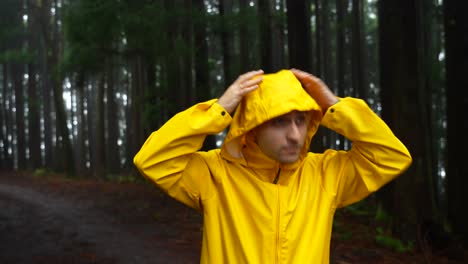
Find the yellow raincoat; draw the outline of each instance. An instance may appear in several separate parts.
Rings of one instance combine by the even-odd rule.
[[[152,133],[133,160],[139,171],[172,197],[202,213],[204,218],[201,263],[299,263],[329,263],[329,252],[333,217],[336,209],[361,200],[397,176],[410,165],[411,159],[409,152],[379,117],[360,99],[344,98],[327,110],[323,117],[320,107],[303,89],[298,81],[290,71],[281,71],[274,74],[265,75],[259,88],[244,97],[233,118],[218,104],[216,99],[198,104],[176,115],[157,131]],[[270,119],[294,110],[311,111],[314,118],[308,129],[307,141],[299,160],[292,164],[280,164],[263,154],[248,132],[253,128]],[[321,154],[308,152],[308,146],[320,123],[351,140],[353,145],[350,151],[328,150]],[[230,125],[230,129],[222,148],[205,152],[199,151],[206,135],[219,133]],[[280,181],[272,184],[277,175]]]

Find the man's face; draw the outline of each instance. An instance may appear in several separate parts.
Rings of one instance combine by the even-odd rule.
[[[307,112],[294,111],[268,121],[254,129],[256,141],[263,153],[269,157],[282,163],[292,163],[298,160],[300,154],[304,144],[310,119],[310,114]]]

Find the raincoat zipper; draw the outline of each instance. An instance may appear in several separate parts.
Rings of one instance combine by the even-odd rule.
[[[277,204],[278,202],[277,211],[277,225],[276,250],[276,263],[280,263],[280,247],[281,249],[280,240],[280,200],[279,191],[279,187],[278,185],[276,186],[277,190]]]
[[[276,249],[275,247],[276,253],[276,258],[275,263],[280,263],[280,257],[279,259],[280,251],[280,192],[279,194],[280,188],[278,184],[277,186],[277,182],[278,182],[281,170],[281,168],[279,168],[277,173],[273,182],[276,186],[277,196],[277,215],[276,237]]]

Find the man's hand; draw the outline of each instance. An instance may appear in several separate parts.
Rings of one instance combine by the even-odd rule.
[[[224,93],[218,100],[218,104],[225,108],[231,115],[232,113],[245,95],[250,92],[258,88],[258,85],[261,83],[262,79],[261,75],[263,74],[263,70],[259,70],[255,71],[251,71],[241,75],[232,83]],[[254,79],[254,77],[258,77]]]
[[[323,113],[325,113],[329,107],[339,101],[338,99],[322,80],[311,74],[297,69],[291,69],[291,71],[301,83],[304,88],[308,93],[319,105],[322,109]]]

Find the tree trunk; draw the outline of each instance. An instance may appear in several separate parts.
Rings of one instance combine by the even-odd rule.
[[[404,175],[398,178],[382,192],[382,203],[385,209],[395,216],[394,230],[399,232],[403,238],[415,238],[419,225],[427,221],[438,221],[433,217],[437,215],[431,183],[432,172],[430,169],[431,161],[426,154],[431,152],[430,145],[426,142],[432,128],[428,118],[428,107],[430,107],[430,91],[421,80],[425,78],[421,65],[425,62],[418,51],[427,48],[422,40],[418,37],[418,33],[423,31],[419,22],[420,17],[418,7],[416,3],[403,0],[384,1],[380,2],[379,8],[380,28],[380,57],[382,108],[382,117],[408,148],[413,158],[413,164]]]
[[[249,0],[239,0],[239,7],[240,11],[239,15],[241,16],[239,28],[239,60],[240,65],[239,69],[240,73],[244,73],[253,69],[256,65],[256,63],[252,61],[250,57],[251,47],[254,39],[254,35],[251,31],[250,23],[252,16],[252,10],[253,8],[249,6]]]
[[[15,63],[12,68],[13,84],[14,89],[15,93],[15,106],[16,110],[15,114],[16,118],[16,147],[15,147],[17,155],[17,169],[24,169],[27,167],[26,156],[26,146],[25,123],[25,106],[24,101],[23,86],[22,81],[23,71],[21,65]]]
[[[104,123],[105,125],[104,112],[105,106],[104,101],[105,77],[105,73],[101,73],[98,81],[96,99],[95,110],[94,114],[96,118],[95,125],[95,142],[94,146],[96,153],[95,160],[95,164],[93,173],[95,178],[105,178],[105,170],[106,166],[105,161],[106,161],[105,152],[105,132]]]
[[[1,126],[2,133],[4,132],[2,139],[2,146],[3,144],[2,151],[3,157],[2,168],[7,169],[13,169],[14,165],[14,161],[12,153],[13,146],[12,141],[8,138],[12,137],[13,127],[11,115],[12,112],[11,109],[12,102],[7,98],[13,98],[8,92],[8,81],[9,77],[8,72],[8,67],[5,62],[2,66],[2,86],[3,84],[2,99],[3,99],[1,111],[2,115],[2,128]]]
[[[80,176],[87,174],[86,164],[88,160],[87,160],[85,140],[86,131],[85,129],[86,125],[85,108],[85,97],[84,88],[85,84],[84,79],[84,73],[79,71],[76,76],[75,89],[76,104],[77,132],[74,146],[75,154],[75,170],[77,175]]]
[[[314,10],[312,16],[314,16],[316,21],[315,26],[312,30],[311,43],[316,45],[311,47],[312,57],[311,73],[318,77],[322,76],[322,63],[323,59],[322,46],[322,19],[321,4],[321,0],[314,0],[313,3]],[[324,139],[326,130],[320,125],[311,143],[310,150],[313,152],[322,153],[325,149]]]
[[[118,140],[119,134],[118,113],[118,109],[116,99],[116,91],[115,74],[114,67],[112,63],[107,63],[107,81],[106,94],[107,118],[106,120],[107,124],[106,129],[107,133],[106,144],[106,155],[105,153],[107,169],[108,173],[116,174],[119,172],[120,166],[120,160]]]
[[[205,101],[212,98],[209,79],[208,51],[207,34],[206,29],[207,25],[206,21],[207,17],[203,0],[197,0],[193,2],[195,12],[200,19],[193,25],[194,39],[195,73],[195,85],[197,97],[197,101]],[[208,135],[204,142],[202,150],[208,150],[216,148],[216,140],[214,135]]]
[[[275,2],[274,7],[271,11],[272,13],[272,17],[270,23],[271,32],[271,36],[272,40],[271,45],[272,55],[271,53],[272,71],[274,72],[278,71],[287,67],[286,56],[285,57],[287,44],[286,45],[285,27],[285,23],[286,23],[284,15],[285,14],[284,5],[281,0],[280,4]]]
[[[132,164],[133,158],[138,151],[141,147],[144,142],[144,137],[142,121],[143,105],[143,92],[144,94],[143,85],[144,82],[143,77],[143,69],[145,68],[143,65],[143,59],[140,55],[136,55],[131,59],[130,64],[131,75],[130,96],[130,103],[129,101],[130,112],[128,117],[131,122],[127,128],[128,143],[129,145],[127,149],[127,161],[128,165]]]
[[[336,26],[337,30],[336,35],[336,82],[336,87],[333,87],[336,95],[341,96],[345,96],[346,78],[346,67],[347,63],[346,48],[346,26],[345,19],[347,14],[346,9],[345,1],[341,0],[336,0],[336,9],[337,17]],[[339,148],[344,150],[344,144],[346,139],[342,135],[337,135],[337,139],[340,143]]]
[[[40,123],[41,117],[40,113],[41,103],[37,87],[36,75],[37,69],[37,64],[34,62],[29,62],[27,66],[28,76],[28,105],[29,109],[28,118],[29,145],[30,157],[30,165],[34,170],[42,166],[41,157],[41,151],[40,147],[41,143],[41,134]],[[31,0],[28,0],[28,32],[29,36],[28,43],[29,53],[36,55],[34,50],[38,48],[36,20],[35,16],[34,7]]]
[[[65,106],[63,98],[62,77],[52,74],[57,70],[59,62],[59,57],[62,53],[61,44],[62,39],[60,37],[57,20],[57,15],[51,19],[50,15],[51,5],[51,0],[48,1],[43,1],[40,7],[40,16],[39,20],[41,31],[41,35],[45,44],[46,51],[46,66],[48,75],[44,78],[50,79],[48,84],[52,87],[53,95],[53,101],[56,113],[57,134],[58,136],[57,146],[59,147],[57,157],[62,161],[60,166],[63,167],[63,171],[73,175],[74,171],[74,161],[72,147],[70,139],[70,134],[67,125],[67,119]],[[53,21],[52,25],[49,21]],[[57,4],[55,0],[54,3]]]
[[[35,78],[36,74],[35,65],[29,62],[28,67],[28,72],[29,76],[28,83],[28,100],[29,112],[28,116],[29,134],[29,144],[31,167],[34,169],[41,167],[41,153],[40,146],[41,142],[40,119],[41,118],[40,111],[40,103],[39,96],[37,92],[37,83]]]
[[[468,241],[468,212],[466,209],[466,190],[468,190],[468,166],[465,165],[465,152],[468,147],[468,140],[467,136],[468,128],[468,124],[466,121],[466,110],[468,106],[468,80],[465,75],[468,71],[468,40],[465,33],[468,32],[468,18],[464,11],[468,9],[468,1],[445,0],[444,5],[445,16],[446,66],[447,94],[447,114],[448,164],[447,184],[448,202],[448,216],[452,226],[453,232],[462,236],[465,241]]]
[[[219,1],[219,7],[220,17],[222,22],[221,35],[221,45],[223,61],[224,82],[224,86],[226,87],[233,82],[236,77],[233,70],[234,68],[233,46],[234,40],[233,27],[231,26],[232,22],[232,0],[226,0],[224,1]]]
[[[304,1],[286,0],[287,8],[287,18],[288,40],[289,62],[289,66],[307,71],[311,71],[311,36],[310,13],[310,4],[308,0]]]
[[[44,59],[41,72],[43,77],[42,84],[42,93],[43,111],[44,133],[44,167],[49,168],[53,168],[53,143],[52,139],[54,135],[52,131],[52,117],[51,119],[52,109],[51,105],[52,99],[52,94],[50,90],[50,81],[48,77],[48,72],[49,70],[47,64]]]
[[[323,54],[323,39],[322,35],[323,30],[322,19],[323,13],[321,0],[314,0],[314,6],[315,10],[314,14],[316,22],[315,25],[315,29],[313,29],[315,38],[312,42],[315,42],[315,47],[313,55],[313,74],[317,76],[323,76],[323,63],[324,59]]]
[[[274,71],[274,67],[272,58],[273,54],[272,45],[272,30],[271,26],[272,24],[272,20],[271,1],[265,0],[258,0],[258,10],[260,34],[260,46],[259,44],[260,49],[261,67],[266,73],[270,73]]]
[[[366,65],[366,55],[364,47],[365,44],[363,30],[364,32],[363,21],[363,4],[361,0],[352,0],[353,7],[352,12],[353,21],[352,25],[352,84],[355,96],[367,101],[369,92],[368,91],[368,85],[365,77],[367,72]]]

